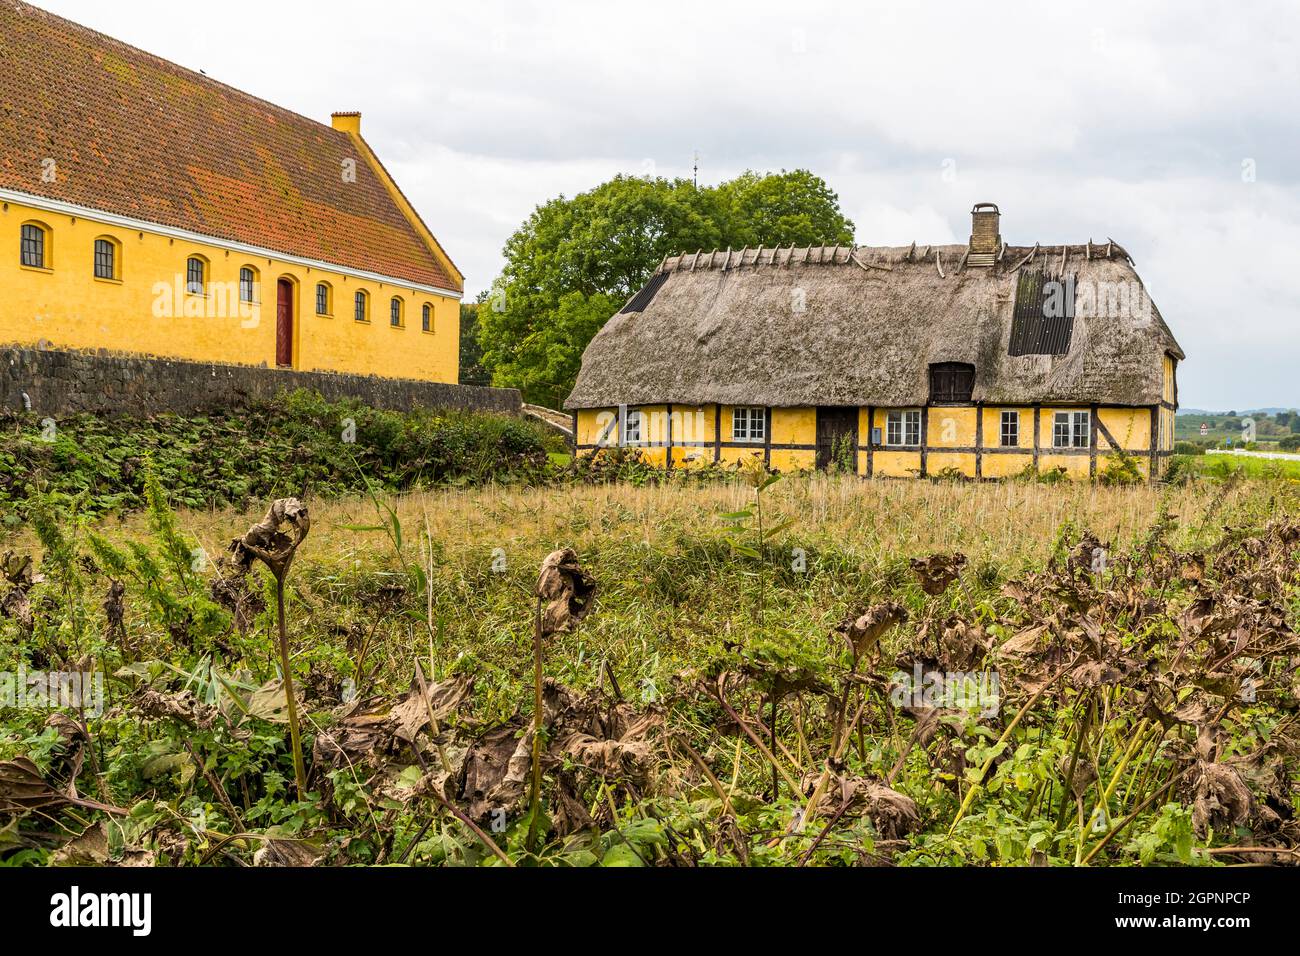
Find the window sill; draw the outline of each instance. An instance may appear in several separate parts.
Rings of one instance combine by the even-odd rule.
[[[94,281],[105,284],[115,285],[119,286],[123,285],[123,281],[120,279],[95,276]]]
[[[53,274],[54,269],[50,268],[25,265],[21,265],[20,268],[26,271],[35,272],[45,274]]]
[[[423,329],[422,334],[432,335],[436,334],[434,330],[430,329]]]
[[[325,318],[330,319],[334,318],[334,314],[327,312],[316,312],[315,315],[319,318]]]

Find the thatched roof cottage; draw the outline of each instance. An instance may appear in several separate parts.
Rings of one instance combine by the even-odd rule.
[[[757,453],[777,469],[823,468],[837,463],[865,475],[933,475],[949,469],[977,478],[1056,468],[1084,478],[1117,464],[1146,476],[1157,475],[1172,446],[1177,364],[1185,355],[1149,297],[1125,248],[1113,242],[1009,247],[1001,238],[998,207],[983,202],[973,209],[969,244],[952,246],[767,248],[686,253],[667,258],[647,283],[590,342],[566,408],[572,411],[579,452],[615,445],[643,448],[648,458],[667,467],[734,460]]]

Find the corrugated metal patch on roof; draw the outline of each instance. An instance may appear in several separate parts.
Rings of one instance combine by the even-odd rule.
[[[1024,271],[1018,276],[1017,288],[1008,354],[1014,356],[1037,354],[1061,355],[1069,352],[1073,332],[1075,297],[1075,276],[1051,277],[1040,271]]]
[[[642,312],[652,301],[657,293],[669,276],[668,272],[660,272],[653,276],[643,288],[620,310],[620,314]]]

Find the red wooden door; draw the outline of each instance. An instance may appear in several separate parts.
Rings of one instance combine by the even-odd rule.
[[[276,361],[277,366],[292,367],[293,351],[293,284],[285,279],[279,279],[277,286],[277,318]]]

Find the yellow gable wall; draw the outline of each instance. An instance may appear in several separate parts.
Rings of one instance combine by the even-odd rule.
[[[32,345],[43,341],[53,348],[99,349],[193,360],[275,366],[277,280],[284,277],[295,283],[295,324],[293,367],[455,383],[459,376],[459,301],[454,297],[431,294],[398,284],[365,280],[330,271],[227,250],[217,242],[194,242],[53,213],[11,202],[0,214],[0,286],[6,290],[0,308],[0,343]],[[20,226],[32,220],[48,227],[46,271],[20,266]],[[107,236],[119,243],[118,281],[94,279],[94,240]],[[188,257],[196,255],[207,261],[208,297],[189,296],[184,293]],[[240,268],[256,269],[260,305],[240,307],[238,287]],[[316,284],[324,280],[332,287],[332,318],[316,315]],[[359,288],[369,293],[369,323],[354,321],[354,294]],[[404,303],[404,328],[390,326],[390,299],[398,295]],[[433,305],[433,332],[422,332],[422,305]]]

